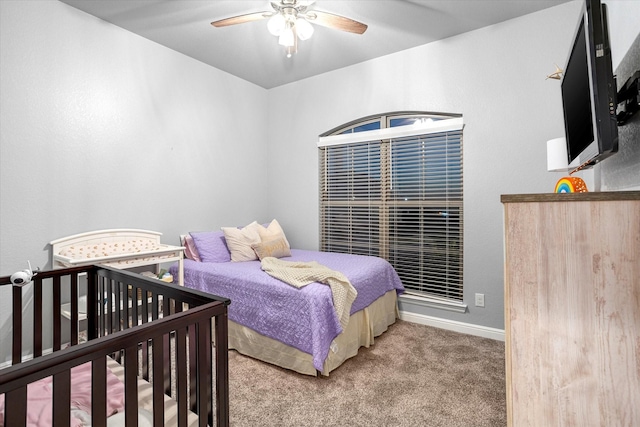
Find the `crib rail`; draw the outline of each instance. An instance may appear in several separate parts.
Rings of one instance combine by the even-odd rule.
[[[199,416],[199,425],[229,426],[227,331],[227,307],[229,300],[127,272],[106,267],[87,266],[40,272],[35,276],[33,284],[22,287],[12,286],[13,312],[12,366],[0,370],[0,393],[5,395],[5,425],[16,426],[26,425],[27,415],[27,385],[46,377],[53,376],[53,418],[55,425],[70,425],[70,369],[90,361],[92,365],[92,426],[106,425],[105,399],[106,395],[106,357],[112,357],[124,366],[126,425],[137,426],[138,412],[137,384],[139,376],[150,382],[153,389],[153,405],[154,425],[164,425],[163,416],[165,394],[177,402],[177,425],[186,427],[189,410]],[[25,297],[32,302],[32,326],[26,327],[23,311]],[[82,279],[86,275],[86,311],[79,304]],[[0,287],[11,286],[10,277],[1,277]],[[62,309],[63,298],[70,299],[64,314]],[[31,356],[24,357],[28,346]],[[63,313],[69,321],[62,322]],[[172,354],[175,360],[174,368],[171,363]]]

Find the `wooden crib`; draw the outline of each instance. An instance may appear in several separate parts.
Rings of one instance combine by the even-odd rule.
[[[103,266],[83,266],[40,272],[34,277],[33,282],[21,287],[12,285],[9,277],[0,278],[0,295],[12,295],[12,342],[2,342],[2,347],[11,346],[12,360],[4,363],[7,367],[0,369],[0,395],[4,395],[4,414],[0,415],[1,426],[26,426],[28,410],[28,385],[52,377],[52,423],[57,426],[71,426],[72,368],[91,362],[90,408],[91,426],[107,426],[107,417],[105,401],[109,392],[106,386],[108,370],[119,376],[124,384],[123,408],[119,414],[128,426],[137,426],[140,413],[152,414],[153,426],[175,425],[180,426],[229,426],[227,316],[229,300],[125,271]],[[24,302],[29,302],[27,311]]]

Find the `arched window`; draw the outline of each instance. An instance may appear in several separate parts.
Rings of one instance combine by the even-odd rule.
[[[385,258],[394,266],[409,294],[463,301],[463,208],[462,115],[419,112],[398,112],[363,118],[338,127],[322,135],[319,140],[320,226],[320,250],[379,256]]]

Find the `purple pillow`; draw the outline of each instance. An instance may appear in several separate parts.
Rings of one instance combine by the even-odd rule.
[[[225,241],[224,234],[222,231],[211,231],[209,232],[193,232],[189,233],[192,237],[202,262],[219,263],[231,261],[231,257]]]

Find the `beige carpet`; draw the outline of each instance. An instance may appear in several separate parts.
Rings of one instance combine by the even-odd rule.
[[[349,360],[327,377],[309,377],[276,367],[241,355],[234,351],[230,351],[230,424],[234,427],[269,426],[442,426],[505,426],[506,422],[504,342],[471,336],[399,320],[368,349],[361,348],[358,356]]]

